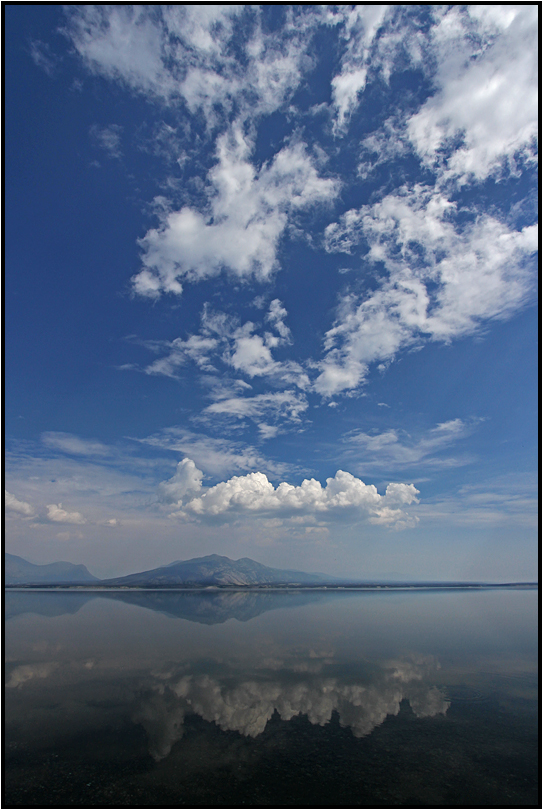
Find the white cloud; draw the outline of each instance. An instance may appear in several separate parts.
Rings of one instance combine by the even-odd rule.
[[[365,138],[361,141],[363,159],[358,166],[358,175],[363,181],[368,179],[379,166],[396,160],[410,153],[412,148],[406,136],[406,124],[399,117],[393,116],[384,122],[381,128]]]
[[[8,452],[6,459],[6,477],[10,491],[15,491],[21,499],[33,505],[33,514],[29,515],[31,534],[14,525],[10,527],[10,543],[23,547],[36,542],[41,546],[38,537],[48,541],[57,535],[51,533],[54,527],[70,529],[70,540],[79,536],[72,533],[70,524],[85,526],[85,540],[94,537],[99,543],[90,554],[95,554],[99,569],[103,564],[103,552],[99,551],[101,542],[110,536],[113,527],[118,527],[124,538],[130,536],[130,530],[138,531],[145,522],[149,524],[160,517],[152,512],[157,501],[156,492],[157,481],[165,478],[172,465],[164,458],[136,457],[132,448],[123,452],[119,449],[108,458],[69,457],[58,454],[44,453],[43,446],[28,446],[17,452]],[[74,558],[74,562],[88,561],[83,544],[76,544],[81,550],[82,558]],[[103,530],[106,525],[110,529],[105,535]]]
[[[251,514],[277,512],[284,516],[294,515],[301,512],[310,514],[333,513],[350,510],[355,519],[366,518],[372,523],[401,528],[414,525],[415,521],[397,507],[417,502],[418,490],[411,484],[389,484],[384,495],[380,495],[375,486],[365,484],[350,473],[339,470],[333,478],[328,478],[325,488],[316,479],[305,479],[299,487],[283,482],[275,488],[264,473],[256,472],[243,476],[235,476],[206,490],[196,498],[187,499],[182,508],[182,514],[208,515],[215,516],[233,511]]]
[[[50,504],[46,506],[47,510],[47,519],[54,522],[77,524],[81,524],[86,523],[86,519],[78,512],[68,512],[62,508],[62,503],[57,504]]]
[[[144,369],[147,374],[162,374],[175,378],[177,369],[190,361],[195,363],[204,371],[215,371],[214,362],[219,361],[250,377],[273,376],[287,382],[293,382],[303,389],[309,385],[308,377],[299,364],[291,361],[278,362],[273,358],[272,351],[290,342],[290,331],[283,320],[287,312],[277,298],[272,303],[265,318],[276,331],[276,335],[266,330],[262,335],[254,333],[259,327],[249,320],[240,326],[238,319],[221,312],[212,312],[207,305],[203,309],[201,332],[196,335],[191,335],[185,340],[177,338],[172,341],[138,341],[145,347],[156,352],[170,350],[168,355],[155,361]]]
[[[408,134],[418,153],[426,163],[441,165],[444,179],[455,178],[463,182],[474,179],[479,181],[503,167],[504,161],[512,162],[518,153],[531,154],[538,133],[538,10],[536,5],[469,5],[465,7],[439,7],[435,12],[437,23],[430,32],[430,43],[437,59],[437,73],[434,78],[436,92],[408,122]],[[444,162],[442,151],[458,137],[462,142]]]
[[[95,6],[70,7],[66,10],[68,15],[68,27],[67,31],[76,49],[90,70],[112,79],[119,80],[140,92],[151,93],[167,98],[175,92],[176,82],[164,63],[167,55],[162,26],[149,13],[147,8],[142,6]]]
[[[15,496],[6,490],[5,491],[5,508],[8,510],[13,511],[26,516],[33,516],[35,513],[35,509],[27,502],[18,500]]]
[[[287,316],[287,311],[284,307],[279,299],[273,299],[270,304],[269,310],[266,316],[266,318],[274,327],[279,334],[281,339],[286,342],[290,342],[291,336],[290,329],[285,325],[284,320]]]
[[[277,266],[277,249],[290,217],[301,210],[317,203],[328,202],[336,196],[339,184],[333,179],[320,177],[311,158],[301,142],[290,144],[278,152],[271,162],[257,170],[250,160],[251,144],[237,123],[217,141],[217,165],[209,171],[209,209],[203,213],[190,207],[164,213],[159,227],[149,231],[141,241],[143,269],[132,279],[135,293],[156,299],[164,292],[181,294],[183,281],[196,282],[215,276],[225,270],[238,280],[267,281]]]
[[[327,251],[348,253],[363,238],[370,248],[365,261],[382,264],[388,274],[375,290],[362,299],[351,294],[344,297],[339,307],[336,324],[327,332],[325,346],[327,353],[321,365],[322,371],[314,387],[324,395],[332,395],[342,390],[354,389],[363,381],[370,363],[392,359],[399,350],[423,339],[446,341],[475,332],[488,319],[507,319],[533,296],[534,274],[527,260],[537,249],[537,226],[528,226],[519,231],[511,230],[507,224],[486,214],[474,218],[462,227],[455,222],[456,206],[439,192],[417,185],[387,196],[374,205],[351,210],[337,223],[327,226],[325,233]]]
[[[260,7],[230,4],[221,6],[85,6],[69,7],[67,33],[79,54],[91,71],[126,84],[135,91],[170,104],[184,103],[191,113],[202,113],[209,129],[215,128],[236,107],[246,117],[272,112],[286,102],[300,83],[304,70],[311,64],[306,56],[307,42],[320,15],[312,12],[299,15],[294,7],[287,10],[287,20],[280,34],[263,28]],[[240,60],[232,56],[233,42],[244,53]],[[240,26],[245,27],[246,38],[239,37]]]
[[[162,159],[169,164],[176,164],[182,168],[188,157],[182,146],[182,140],[181,127],[175,127],[163,121],[154,124],[151,130],[144,124],[140,130],[137,137],[138,147],[142,150]]]

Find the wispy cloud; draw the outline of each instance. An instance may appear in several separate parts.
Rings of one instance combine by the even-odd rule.
[[[55,72],[59,63],[59,57],[53,52],[48,44],[38,40],[32,40],[30,43],[30,54],[33,61],[36,65],[44,71],[47,75],[52,76]]]
[[[464,421],[460,419],[454,419],[440,424],[424,433],[413,436],[403,430],[391,429],[381,432],[368,433],[360,431],[354,431],[344,437],[345,457],[349,459],[356,469],[375,469],[398,470],[409,468],[424,468],[430,469],[458,467],[474,461],[472,453],[449,454],[452,446],[469,436],[475,428],[479,420]]]
[[[97,145],[105,151],[110,158],[122,158],[121,137],[123,129],[121,126],[114,124],[102,128],[95,124],[90,129],[91,136]]]
[[[463,485],[455,491],[431,497],[414,507],[414,513],[426,524],[436,524],[443,525],[444,521],[451,526],[462,527],[499,529],[514,532],[514,528],[537,531],[539,510],[537,486],[537,476],[527,473],[512,473]]]
[[[232,397],[221,399],[206,407],[203,412],[203,417],[219,416],[236,419],[250,419],[258,425],[262,438],[272,438],[280,432],[281,428],[278,424],[271,425],[265,420],[277,422],[281,425],[299,423],[301,415],[308,409],[307,397],[292,390],[287,390],[280,392],[241,397]]]
[[[291,470],[291,465],[277,462],[266,458],[255,448],[249,445],[223,438],[219,439],[203,434],[195,433],[180,427],[169,427],[143,439],[135,439],[141,443],[165,450],[172,451],[191,458],[206,475],[220,477],[232,472],[250,470],[263,470],[268,474],[275,477],[283,475]]]
[[[309,378],[301,366],[293,361],[276,361],[272,352],[291,343],[290,331],[284,320],[288,313],[278,299],[273,299],[264,320],[274,331],[250,321],[241,324],[238,318],[205,306],[202,313],[200,334],[189,335],[186,339],[177,338],[170,342],[141,340],[137,342],[154,352],[168,352],[165,356],[154,361],[144,368],[145,373],[177,377],[181,367],[193,362],[204,372],[217,372],[217,365],[250,378],[265,377],[272,379],[277,384],[294,384],[303,390],[309,386]]]
[[[276,436],[280,429],[277,423],[299,423],[301,415],[309,407],[304,391],[310,387],[309,375],[297,362],[287,360],[279,361],[274,358],[275,351],[291,343],[291,333],[285,322],[288,313],[278,299],[273,299],[264,318],[264,323],[259,326],[250,321],[240,324],[238,319],[205,307],[202,316],[201,333],[167,342],[137,341],[154,352],[168,352],[165,356],[155,360],[143,369],[147,374],[162,375],[177,378],[187,364],[195,364],[202,373],[200,380],[213,402],[192,419],[201,423],[220,416],[231,420],[251,420],[258,425],[262,439]],[[271,393],[249,395],[252,386],[243,379],[227,377],[234,374],[242,375],[246,378],[266,378],[275,386],[296,385],[301,392],[291,388]]]
[[[70,433],[48,431],[41,434],[42,443],[47,447],[72,455],[81,456],[96,456],[100,457],[109,456],[112,454],[111,448],[99,441],[83,439]]]

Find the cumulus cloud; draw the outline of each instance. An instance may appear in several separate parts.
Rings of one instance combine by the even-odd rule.
[[[342,22],[342,31],[348,42],[339,73],[332,81],[334,103],[337,111],[336,132],[345,131],[350,115],[359,102],[371,68],[385,82],[393,72],[408,65],[422,71],[434,88],[419,110],[393,122],[390,118],[380,130],[365,139],[364,146],[375,152],[375,145],[380,147],[373,160],[361,164],[361,174],[366,177],[373,167],[412,148],[423,162],[437,173],[438,184],[478,182],[491,175],[516,170],[517,161],[534,161],[538,130],[538,79],[537,10],[533,5],[502,5],[430,6],[429,20],[421,24],[417,14],[405,13],[405,8],[376,6],[338,12],[334,17]]]
[[[185,457],[177,466],[174,476],[170,479],[160,483],[159,489],[162,500],[168,503],[176,503],[180,504],[187,494],[193,494],[199,491],[202,486],[203,473],[199,470],[191,459]]]
[[[163,64],[163,60],[166,55],[163,48],[161,27],[142,6],[85,6],[68,9],[66,33],[91,71],[116,79],[141,92],[151,92],[160,96],[167,97],[174,92],[175,82]]]
[[[492,216],[481,215],[461,226],[456,220],[456,206],[439,192],[420,185],[384,197],[379,203],[348,211],[339,222],[329,225],[325,232],[327,250],[331,252],[349,252],[363,239],[370,248],[364,260],[385,267],[386,275],[377,288],[364,297],[347,294],[340,303],[336,324],[326,334],[326,353],[315,388],[324,395],[332,395],[342,390],[355,389],[364,379],[371,362],[391,360],[400,349],[422,340],[446,341],[473,333],[487,320],[508,318],[528,301],[534,290],[534,275],[528,259],[537,249],[537,226],[527,226],[518,231]]]
[[[255,472],[242,476],[234,476],[207,489],[196,497],[188,497],[182,506],[181,515],[216,516],[231,512],[251,514],[276,513],[286,517],[302,513],[312,515],[327,513],[334,515],[345,511],[351,513],[354,519],[366,518],[371,523],[399,528],[415,525],[416,521],[411,518],[400,507],[416,502],[419,492],[413,484],[393,483],[388,485],[385,495],[380,495],[374,485],[367,485],[350,473],[339,470],[333,478],[328,478],[324,488],[316,479],[304,479],[299,487],[282,481],[276,489],[263,472]]]
[[[291,337],[290,329],[285,325],[284,320],[287,316],[287,311],[278,298],[271,301],[266,318],[274,327],[283,341],[289,342]]]
[[[162,375],[177,378],[180,367],[190,362],[194,363],[201,369],[205,371],[216,371],[210,360],[210,355],[216,351],[220,342],[215,338],[202,335],[191,335],[185,340],[177,338],[170,342],[165,342],[160,345],[168,351],[167,355],[154,361],[145,368],[145,373],[153,375]],[[159,351],[158,345],[143,341],[143,345]]]
[[[5,507],[6,509],[29,517],[35,514],[34,508],[27,502],[18,500],[15,496],[6,490],[5,491]]]
[[[76,524],[81,524],[86,523],[86,519],[78,512],[69,512],[63,509],[61,503],[57,504],[50,504],[46,505],[47,511],[47,519],[53,522]]]
[[[267,281],[277,267],[276,256],[278,245],[291,215],[316,203],[328,202],[336,196],[339,184],[333,179],[319,176],[313,160],[302,143],[293,143],[280,150],[269,163],[258,169],[250,161],[251,144],[240,125],[235,125],[217,140],[217,163],[208,174],[210,203],[209,210],[203,212],[187,206],[179,210],[164,212],[160,226],[149,231],[141,241],[143,269],[133,278],[134,292],[155,299],[165,292],[181,294],[183,281],[197,282],[218,275],[223,269],[239,280]]]

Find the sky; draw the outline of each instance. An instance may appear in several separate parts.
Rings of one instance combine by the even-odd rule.
[[[262,5],[6,5],[5,9],[5,284],[6,550],[38,564],[61,560],[84,564],[98,577],[121,575],[207,554],[252,558],[268,565],[366,578],[524,580],[537,578],[537,246],[538,7],[534,5]]]

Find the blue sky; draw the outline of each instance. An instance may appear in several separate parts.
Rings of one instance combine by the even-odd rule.
[[[251,557],[270,565],[378,578],[529,579],[537,574],[537,6],[35,6],[6,5],[6,480],[7,550],[39,564],[59,559],[85,563],[98,576],[118,575],[209,553]]]

